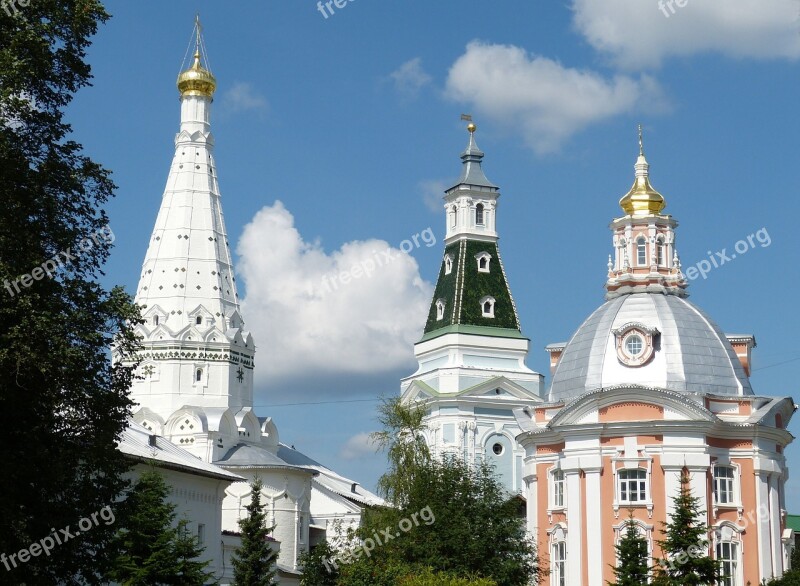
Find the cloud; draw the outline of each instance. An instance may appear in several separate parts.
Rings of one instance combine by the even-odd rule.
[[[426,180],[419,183],[418,187],[422,194],[423,200],[427,208],[433,212],[439,213],[443,211],[443,201],[444,191],[450,186],[445,181],[437,180]]]
[[[256,92],[250,84],[245,82],[237,82],[222,95],[222,108],[229,112],[236,113],[251,111],[263,115],[269,110],[269,104],[265,97]]]
[[[296,393],[315,394],[309,387],[318,387],[321,394],[357,394],[360,389],[334,388],[334,379],[356,381],[373,380],[383,372],[395,376],[398,370],[414,370],[413,345],[420,338],[432,295],[432,285],[421,278],[418,265],[413,256],[415,248],[433,246],[436,240],[431,228],[424,229],[393,247],[381,240],[350,241],[328,254],[319,243],[305,241],[294,225],[293,215],[279,202],[262,208],[245,228],[237,249],[240,259],[237,269],[246,286],[247,297],[242,301],[243,314],[256,343],[256,385],[270,389],[279,388],[284,392],[291,383],[292,399],[302,399]],[[369,387],[371,393],[378,393],[374,387]]]
[[[414,58],[401,65],[398,69],[391,73],[389,77],[393,80],[396,90],[405,97],[412,98],[416,97],[422,88],[430,83],[432,79],[423,69],[421,65],[421,58]]]
[[[358,460],[367,456],[373,456],[376,451],[376,447],[370,438],[370,434],[365,432],[349,438],[339,452],[339,457],[347,461]]]
[[[797,0],[681,0],[682,8],[677,1],[639,0],[573,0],[574,26],[595,49],[609,56],[618,66],[626,68],[654,67],[670,56],[685,56],[706,52],[715,52],[733,57],[797,59],[800,55],[800,6]]]
[[[661,88],[655,80],[647,76],[636,79],[628,76],[618,75],[608,79],[592,71],[568,68],[548,58],[528,54],[524,49],[511,45],[490,44],[473,41],[451,67],[446,84],[446,95],[452,99],[468,104],[472,110],[510,128],[519,128],[527,144],[538,153],[556,152],[571,136],[589,126],[615,116],[639,110],[663,111],[667,106]]]

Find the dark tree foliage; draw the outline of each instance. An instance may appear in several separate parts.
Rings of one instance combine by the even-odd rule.
[[[485,465],[471,465],[457,458],[432,459],[422,438],[424,410],[405,406],[397,398],[383,402],[378,416],[385,430],[373,436],[377,444],[387,451],[390,470],[381,478],[380,487],[391,506],[366,510],[355,540],[346,542],[336,559],[339,586],[366,586],[395,585],[400,578],[427,574],[442,580],[487,578],[505,586],[524,586],[539,578],[538,561],[534,546],[527,537],[523,521],[519,516],[517,500],[506,493],[490,468]],[[315,575],[327,570],[320,568],[321,556],[316,557]]]
[[[91,38],[108,16],[101,4],[93,0],[32,0],[25,5],[11,1],[0,4],[0,224],[0,417],[0,444],[4,446],[4,473],[0,479],[0,553],[13,554],[112,504],[125,487],[121,475],[127,467],[115,448],[131,406],[127,396],[132,369],[110,364],[109,347],[115,340],[119,354],[128,356],[137,347],[129,324],[138,320],[138,312],[122,289],[104,290],[96,281],[114,238],[103,209],[115,187],[108,171],[83,154],[81,146],[68,138],[72,129],[64,121],[64,110],[79,89],[90,84],[90,69],[84,58]],[[52,549],[49,556],[39,555],[3,574],[8,583],[48,584],[101,583],[98,576],[106,562],[105,547],[115,528],[102,524]]]
[[[649,554],[647,541],[639,534],[632,513],[625,525],[625,532],[619,542],[615,547],[618,561],[616,566],[612,566],[615,578],[614,582],[608,582],[608,586],[644,586],[648,584],[650,567],[649,562]]]
[[[198,561],[204,550],[196,536],[189,533],[187,521],[182,519],[176,523],[175,505],[167,501],[170,489],[158,472],[151,471],[143,473],[133,486],[126,499],[120,506],[120,527],[109,548],[114,557],[108,577],[115,582],[129,586],[175,585],[184,586],[200,586],[211,583],[212,575],[205,571],[208,561]]]
[[[656,560],[653,584],[660,586],[703,586],[716,583],[719,578],[719,563],[709,555],[708,526],[702,522],[706,513],[699,508],[699,498],[692,495],[687,474],[682,474],[680,493],[674,499],[674,510],[669,521],[663,525],[664,539],[657,541],[666,558]]]
[[[261,493],[263,486],[261,479],[256,479],[251,485],[252,496],[250,504],[246,506],[247,516],[239,520],[239,524],[241,532],[241,545],[236,551],[232,560],[234,571],[234,585],[239,586],[267,586],[273,583],[276,571],[277,553],[272,547],[268,538],[273,528],[267,527],[265,507],[261,500]]]
[[[300,556],[299,564],[303,569],[303,575],[301,581],[301,586],[336,586],[338,582],[339,572],[337,568],[330,564],[330,560],[334,559],[338,552],[329,544],[327,540],[323,540],[307,552],[303,552]]]

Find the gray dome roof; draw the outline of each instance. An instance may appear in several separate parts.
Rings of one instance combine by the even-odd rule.
[[[626,384],[634,384],[682,392],[705,393],[724,395],[753,395],[750,383],[728,339],[707,315],[686,299],[673,295],[637,293],[611,299],[601,306],[582,324],[563,350],[553,377],[549,397],[551,401],[569,400],[590,391]],[[658,330],[652,358],[642,366],[625,366],[617,356],[615,330],[629,323],[638,323]]]

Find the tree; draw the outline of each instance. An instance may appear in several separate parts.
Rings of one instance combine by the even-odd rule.
[[[422,573],[406,576],[402,578],[397,582],[398,586],[497,586],[496,582],[492,580],[484,578],[464,577],[454,577],[441,572],[434,572],[430,568],[426,568]]]
[[[688,475],[684,473],[681,477],[680,494],[674,498],[674,509],[669,522],[664,524],[665,539],[657,541],[666,558],[656,560],[654,585],[662,586],[695,586],[715,584],[719,578],[719,563],[709,555],[708,526],[699,520],[705,518],[706,512],[699,509],[699,499],[692,495]]]
[[[482,464],[470,464],[458,458],[448,457],[441,460],[431,458],[422,436],[424,410],[418,407],[408,407],[396,399],[384,402],[378,416],[386,429],[374,436],[388,454],[389,470],[381,479],[381,490],[389,502],[389,506],[366,510],[356,533],[359,539],[355,546],[350,544],[338,551],[336,561],[340,575],[337,583],[341,586],[394,586],[401,578],[429,573],[436,579],[488,579],[505,586],[523,586],[538,577],[538,562],[534,547],[519,516],[517,499],[506,493],[489,466]]]
[[[108,577],[113,581],[128,586],[148,586],[164,584],[186,586],[199,586],[208,583],[213,575],[205,570],[210,561],[198,561],[204,550],[196,537],[188,532],[188,521],[182,520],[176,523],[175,505],[167,501],[170,489],[157,471],[147,471],[136,481],[121,506],[121,527],[111,544],[114,557]]]
[[[630,515],[625,525],[625,532],[615,548],[618,560],[617,565],[613,567],[615,579],[613,582],[608,582],[608,586],[643,586],[648,584],[650,567],[649,566],[649,554],[647,541],[639,532],[631,510]]]
[[[269,534],[275,527],[268,528],[266,524],[266,515],[264,506],[261,501],[261,493],[263,486],[261,479],[257,478],[251,485],[251,503],[246,507],[247,516],[239,520],[242,542],[232,558],[232,563],[234,570],[234,582],[236,586],[266,586],[273,583],[277,553],[270,545]]]
[[[336,586],[338,581],[339,573],[338,569],[330,563],[330,560],[335,559],[338,553],[330,544],[327,540],[323,540],[308,551],[301,554],[299,560],[299,564],[303,569],[303,574],[301,580],[301,586]]]
[[[120,355],[132,355],[137,345],[131,328],[140,314],[122,289],[105,290],[96,282],[114,239],[103,208],[115,188],[108,171],[82,154],[82,146],[69,139],[71,129],[62,117],[77,90],[89,84],[91,71],[84,58],[92,36],[109,16],[97,0],[37,0],[33,2],[5,2],[0,12],[0,226],[0,403],[0,444],[4,445],[4,473],[0,479],[0,514],[4,529],[0,534],[0,552],[14,554],[49,538],[60,528],[74,528],[81,520],[113,504],[126,487],[123,475],[129,465],[115,449],[130,413],[129,387],[134,366],[112,365],[107,348],[114,342]],[[25,561],[2,569],[6,580],[15,583],[101,584],[108,557],[106,549],[115,527],[102,524]]]

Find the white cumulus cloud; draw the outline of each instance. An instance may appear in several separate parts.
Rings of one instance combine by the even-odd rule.
[[[450,69],[446,84],[446,95],[452,99],[469,104],[475,113],[488,117],[510,128],[518,128],[523,134],[526,143],[539,153],[555,152],[573,135],[590,125],[618,115],[639,110],[658,111],[667,107],[660,87],[653,78],[646,76],[638,78],[622,75],[607,78],[593,71],[570,68],[548,58],[529,54],[522,48],[511,45],[489,44],[473,40]]]
[[[243,315],[256,343],[256,385],[270,387],[292,381],[292,388],[303,387],[302,382],[324,385],[322,392],[332,392],[333,383],[325,383],[326,377],[347,378],[347,374],[365,377],[413,367],[413,345],[421,336],[432,293],[432,285],[421,278],[418,265],[413,256],[415,249],[434,245],[436,238],[428,227],[393,247],[381,240],[350,241],[333,252],[326,252],[319,243],[306,241],[295,227],[292,215],[279,200],[273,205],[262,208],[245,228],[237,249],[240,259],[237,269],[246,286],[246,297],[242,302]]]
[[[595,49],[609,56],[617,65],[627,68],[651,67],[659,65],[664,58],[671,56],[685,56],[705,52],[716,52],[734,57],[797,59],[800,55],[800,3],[795,0],[644,0],[573,0],[574,25]]]
[[[426,73],[422,67],[421,58],[414,58],[402,64],[398,69],[391,73],[389,77],[393,80],[395,88],[403,96],[412,98],[417,96],[422,88],[430,83],[432,79],[430,75]]]
[[[341,449],[339,453],[339,457],[345,460],[351,461],[374,455],[376,451],[376,446],[372,441],[369,433],[363,432],[350,437]]]

